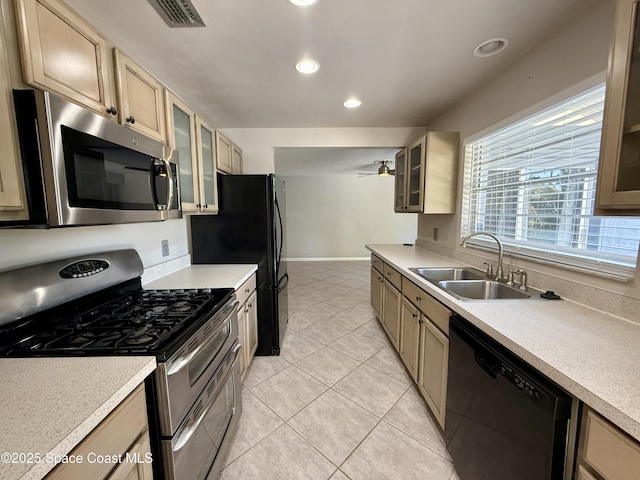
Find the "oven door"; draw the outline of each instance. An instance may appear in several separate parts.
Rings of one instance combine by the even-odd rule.
[[[166,437],[173,436],[187,413],[214,374],[218,371],[221,363],[238,338],[237,301],[234,297],[221,308],[195,333],[186,341],[184,346],[165,362],[159,363],[156,372],[156,377],[158,388],[158,407],[160,422],[161,436]]]
[[[237,359],[241,351],[241,345],[236,343],[226,356],[221,365],[197,400],[173,438],[162,441],[165,478],[169,480],[191,480],[218,479],[221,470],[237,429],[242,408],[241,397],[240,371]]]

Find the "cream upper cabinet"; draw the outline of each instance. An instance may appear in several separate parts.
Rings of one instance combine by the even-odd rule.
[[[596,201],[596,213],[606,215],[640,215],[640,39],[638,9],[639,0],[617,0],[617,6],[614,36],[610,54],[599,168]]]
[[[408,149],[404,148],[396,154],[395,161],[395,197],[394,212],[405,212],[407,207],[406,198],[406,187],[407,189],[406,174],[407,150]]]
[[[195,114],[185,103],[169,90],[166,90],[167,138],[170,146],[178,151],[180,193],[183,212],[189,212],[198,211],[199,186],[198,175],[198,165],[196,153],[196,137]]]
[[[232,143],[232,153],[231,151],[232,159],[232,174],[243,174],[243,156],[242,151],[239,147]]]
[[[216,131],[216,141],[217,169],[222,172],[229,173],[229,174],[233,173],[232,146],[232,142],[226,137],[218,131]]]
[[[198,165],[197,169],[199,197],[196,205],[200,212],[207,213],[217,213],[218,207],[217,177],[216,172],[215,139],[215,130],[196,114],[195,122],[196,134],[196,142]]]
[[[116,115],[106,41],[93,27],[61,1],[55,0],[16,0],[16,11],[24,81],[29,84],[49,91],[56,92],[103,115]]]
[[[0,144],[3,152],[0,156],[0,221],[18,221],[28,219],[24,186],[15,122],[11,90],[11,83],[9,78],[5,34],[0,21]]]
[[[114,49],[114,67],[116,82],[117,100],[120,123],[128,126],[144,134],[162,142],[166,142],[166,121],[165,116],[164,87],[159,81],[131,59],[117,49]]]
[[[400,212],[434,214],[450,214],[455,213],[457,175],[457,169],[459,153],[459,134],[455,132],[429,132],[396,156],[395,211]]]

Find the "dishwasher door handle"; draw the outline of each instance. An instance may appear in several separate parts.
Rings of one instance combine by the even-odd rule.
[[[475,352],[475,359],[478,366],[494,379],[498,378],[500,372],[499,368],[491,363],[488,359],[477,352]]]

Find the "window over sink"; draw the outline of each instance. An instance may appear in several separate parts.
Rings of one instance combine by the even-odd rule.
[[[461,236],[480,230],[494,233],[502,239],[506,251],[514,255],[614,277],[632,277],[635,269],[640,239],[640,217],[606,217],[593,215],[605,92],[605,85],[598,85],[504,127],[465,143],[464,185],[461,224]],[[473,238],[472,244],[494,248],[490,242]]]

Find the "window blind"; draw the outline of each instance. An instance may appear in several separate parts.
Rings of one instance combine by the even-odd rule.
[[[506,252],[573,268],[583,269],[617,277],[632,277],[635,269],[640,237],[640,217],[594,217],[593,213],[605,93],[605,85],[600,85],[515,123],[466,144],[461,232],[463,236],[474,231],[487,231],[495,234],[503,241]],[[477,236],[471,243],[492,248],[492,243]]]

